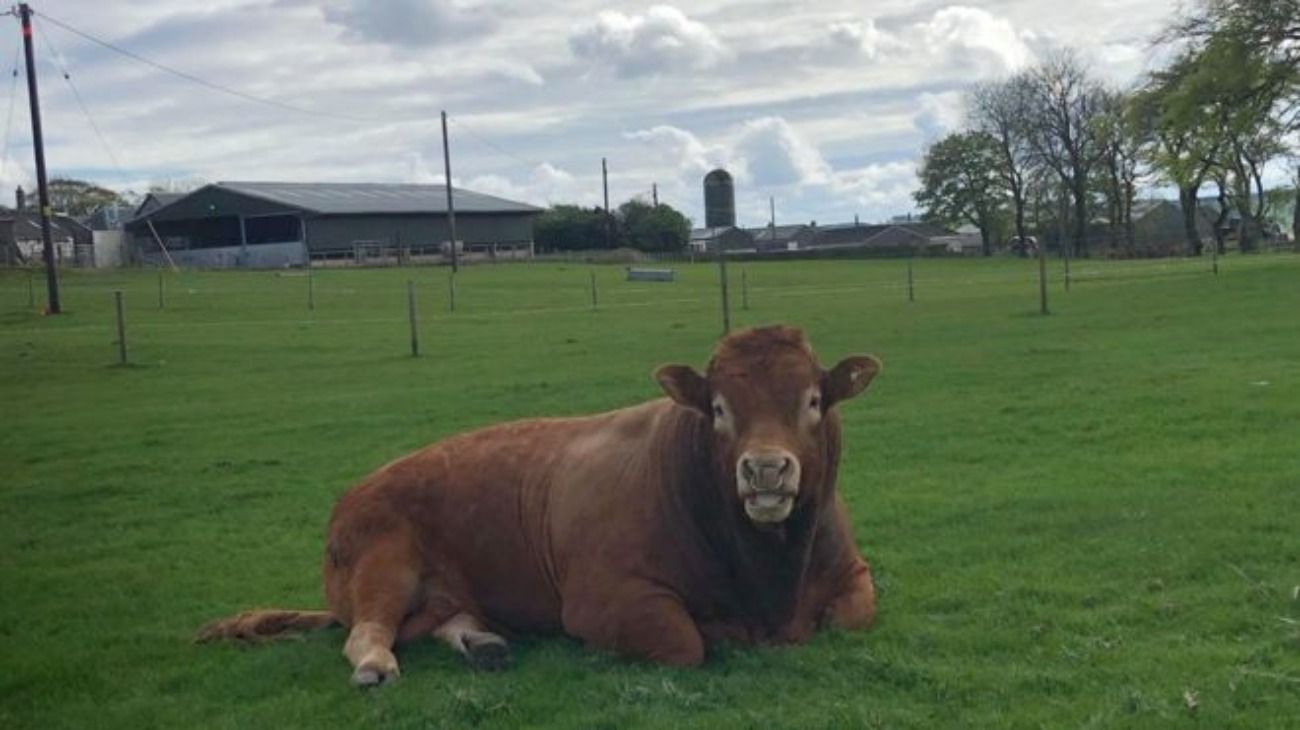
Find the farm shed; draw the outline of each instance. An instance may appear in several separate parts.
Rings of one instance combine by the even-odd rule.
[[[172,259],[183,265],[221,267],[274,267],[303,264],[307,259],[355,262],[392,262],[415,259],[440,260],[450,237],[444,185],[338,183],[218,182],[172,200],[146,201],[137,217],[125,225],[132,244],[150,262],[164,255],[157,242],[162,241]],[[531,256],[533,222],[540,209],[530,205],[462,189],[453,189],[459,248],[472,257]]]
[[[688,245],[690,251],[699,252],[717,251],[720,245],[727,253],[752,252],[755,246],[754,236],[746,230],[732,226],[720,226],[720,227],[692,229]]]

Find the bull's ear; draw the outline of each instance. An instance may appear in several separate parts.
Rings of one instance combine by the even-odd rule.
[[[857,355],[844,358],[825,374],[823,385],[823,399],[827,407],[859,395],[882,369],[882,363],[876,358],[869,355]]]
[[[694,408],[707,415],[711,412],[711,392],[707,379],[690,366],[675,364],[659,366],[652,375],[665,393],[673,400],[683,406]]]

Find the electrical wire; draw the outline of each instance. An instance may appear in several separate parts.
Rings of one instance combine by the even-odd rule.
[[[14,111],[16,106],[18,71],[19,50],[15,48],[9,96],[9,102],[3,141],[3,147],[0,151],[0,172],[4,171],[3,167],[7,162],[8,153],[10,146],[11,133]]]
[[[524,159],[500,146],[475,131],[463,122],[449,115],[448,118],[452,125],[465,132],[470,136],[482,144],[500,154],[515,161],[529,169],[530,172],[543,166],[543,163],[534,162]]]
[[[236,97],[251,102],[298,114],[354,123],[377,123],[390,122],[393,120],[369,119],[319,111],[247,93],[200,77],[161,63],[148,58],[74,27],[44,12],[38,13],[33,13],[65,31],[104,48],[158,70],[211,90]]]
[[[52,64],[54,64],[69,87],[77,103],[108,157],[120,180],[125,180],[127,176],[121,166],[118,158],[84,101],[67,68],[63,61],[63,56],[54,46],[52,42],[44,32],[41,24],[34,24],[41,39],[44,43]]]

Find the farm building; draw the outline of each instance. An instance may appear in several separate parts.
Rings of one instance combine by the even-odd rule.
[[[25,209],[0,216],[0,263],[11,264],[37,264],[43,260],[43,243],[40,214],[33,210]],[[56,260],[61,265],[89,266],[93,264],[91,230],[71,217],[57,214],[50,216],[51,239]]]
[[[946,251],[959,235],[939,226],[926,223],[912,222],[877,224],[862,224],[856,222],[823,226],[812,226],[812,236],[806,247],[812,249],[839,249],[862,248],[890,249],[943,247]]]
[[[444,185],[346,183],[217,182],[176,198],[154,193],[142,203],[136,218],[126,224],[127,234],[136,251],[149,262],[168,255],[179,264],[194,266],[274,267],[303,264],[308,260],[371,263],[416,259],[440,260],[450,236]],[[532,229],[539,207],[461,189],[453,189],[458,247],[472,257],[526,257],[532,254]]]
[[[753,235],[744,229],[731,226],[718,226],[720,227],[692,229],[688,245],[690,251],[698,252],[716,251],[721,244],[723,250],[733,253],[752,252],[755,248],[755,241]]]
[[[794,224],[792,225],[770,225],[759,228],[753,228],[745,229],[752,235],[756,247],[760,252],[795,251],[807,247],[812,238],[812,228],[805,224]]]

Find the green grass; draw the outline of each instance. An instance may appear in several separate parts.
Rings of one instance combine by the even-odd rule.
[[[868,635],[823,634],[804,647],[723,650],[698,671],[672,671],[592,653],[561,637],[518,641],[515,668],[504,675],[474,675],[446,648],[427,642],[402,649],[403,680],[365,694],[350,687],[338,629],[258,648],[191,645],[191,631],[208,619],[253,606],[320,607],[318,569],[324,523],[335,496],[383,462],[444,435],[507,418],[596,412],[657,396],[648,372],[663,361],[703,362],[719,330],[715,268],[683,265],[675,284],[628,284],[617,267],[597,267],[601,308],[590,311],[586,266],[522,265],[470,268],[459,278],[459,312],[446,313],[446,270],[317,271],[315,312],[307,312],[305,277],[226,272],[167,274],[167,309],[158,311],[155,274],[67,273],[64,317],[40,317],[27,306],[27,274],[0,273],[0,672],[0,728],[286,727],[695,727],[1283,728],[1300,719],[1300,324],[1300,257],[1225,258],[1217,280],[1202,261],[1076,263],[1073,292],[1052,283],[1053,315],[1038,317],[1033,262],[919,261],[916,303],[907,303],[902,262],[749,264],[752,309],[733,313],[738,325],[785,321],[805,327],[825,361],[856,351],[874,352],[887,366],[864,398],[843,407],[847,443],[840,484],[880,586],[880,624]],[[116,367],[111,292],[127,290],[131,366]],[[409,357],[405,279],[419,283],[424,357]]]

